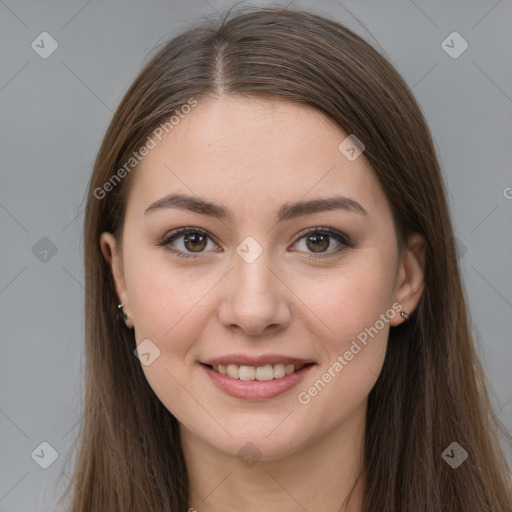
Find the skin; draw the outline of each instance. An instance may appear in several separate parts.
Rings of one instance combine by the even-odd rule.
[[[355,482],[361,462],[368,394],[374,386],[384,361],[390,326],[405,321],[397,312],[357,355],[306,405],[298,401],[299,392],[307,391],[350,347],[353,340],[397,302],[409,314],[415,309],[423,291],[425,242],[419,234],[410,235],[407,249],[399,253],[390,206],[364,154],[350,162],[337,148],[347,135],[319,111],[292,103],[230,96],[204,98],[143,160],[132,176],[121,247],[110,233],[101,234],[101,248],[114,276],[117,295],[128,317],[127,326],[134,328],[136,344],[148,338],[160,349],[160,356],[142,370],[155,393],[179,422],[183,447],[191,484],[190,506],[198,510],[223,511],[362,511],[363,479],[357,484],[349,507],[341,506]],[[231,353],[257,355],[274,353],[305,358],[317,363],[298,386],[277,397],[253,402],[232,397],[215,387],[198,362]],[[283,203],[329,197],[336,193],[351,198],[364,206],[367,216],[344,210],[325,211],[277,223],[274,215]],[[234,212],[233,222],[173,208],[144,213],[149,205],[173,192],[193,195],[225,206]],[[179,227],[203,228],[210,236],[195,259],[179,258],[156,244],[164,236]],[[304,229],[329,227],[347,235],[355,246],[334,253],[341,243],[329,237],[319,250],[301,234]],[[240,257],[235,249],[249,235],[264,249],[261,255],[250,264]],[[242,463],[236,453],[250,441],[261,458],[251,467]],[[194,254],[194,246],[181,237],[171,242],[174,249]],[[319,252],[330,256],[312,259]]]

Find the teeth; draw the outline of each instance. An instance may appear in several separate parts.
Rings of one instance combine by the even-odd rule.
[[[232,378],[237,379],[239,378],[239,366],[237,365],[229,364],[231,365],[227,365],[227,375]]]
[[[256,376],[256,369],[255,367],[247,366],[241,366],[239,367],[238,376],[239,380],[243,380],[247,381],[251,380],[255,380]]]
[[[273,366],[271,365],[264,365],[266,366],[261,366],[256,368],[255,373],[254,371],[256,380],[261,381],[265,381],[272,380],[274,379],[274,375]]]
[[[227,365],[213,365],[213,370],[223,375],[226,375],[234,379],[246,381],[252,381],[256,380],[261,381],[267,381],[284,377],[285,375],[289,375],[299,370],[305,366],[303,365],[296,366],[293,364],[281,364],[258,366],[259,367],[230,364]]]
[[[285,376],[286,374],[286,372],[285,365],[281,364],[277,364],[273,366],[274,378],[281,378]]]

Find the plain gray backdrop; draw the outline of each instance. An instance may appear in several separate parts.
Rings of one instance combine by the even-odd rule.
[[[0,458],[0,511],[11,512],[55,510],[56,501],[72,472],[71,444],[78,432],[83,396],[84,289],[82,245],[83,197],[97,151],[114,109],[154,47],[188,27],[200,15],[223,11],[233,3],[217,0],[162,1],[124,1],[76,0],[65,2],[0,0],[0,59],[1,159],[0,218],[2,224],[0,282],[1,331]],[[241,5],[286,5],[315,11],[348,26],[372,44],[397,67],[419,101],[431,129],[445,177],[477,343],[493,391],[492,400],[499,418],[512,431],[512,352],[511,348],[512,312],[512,4],[511,0],[453,1],[398,0],[388,1],[324,0],[323,1],[250,2]]]

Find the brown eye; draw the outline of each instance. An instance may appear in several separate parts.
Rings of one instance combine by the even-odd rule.
[[[354,247],[347,236],[342,233],[330,228],[316,228],[306,232],[297,240],[296,244],[303,240],[304,240],[305,252],[309,253],[310,257],[315,257],[316,254],[320,257],[327,257],[338,253],[348,247]],[[332,246],[332,239],[334,239],[338,245],[331,250],[327,250]]]
[[[207,244],[206,243],[207,237],[200,233],[192,232],[189,234],[183,235],[184,240],[183,242],[185,247],[193,252],[199,252],[205,248]]]
[[[306,243],[310,249],[314,252],[325,252],[328,248],[330,244],[329,235],[322,234],[318,235],[311,235],[307,237]]]
[[[208,242],[212,238],[204,231],[197,228],[180,228],[170,234],[161,241],[159,245],[166,248],[177,256],[187,258],[192,258],[200,256],[203,253],[210,252],[205,250],[208,246]]]

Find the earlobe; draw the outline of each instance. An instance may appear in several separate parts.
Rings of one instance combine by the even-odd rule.
[[[108,232],[103,232],[100,237],[100,247],[103,255],[110,267],[112,275],[114,281],[115,289],[119,303],[123,305],[122,312],[126,316],[122,318],[128,327],[133,327],[133,323],[131,319],[130,309],[128,296],[125,282],[121,257],[118,247],[117,241],[113,235]],[[119,314],[119,311],[115,311],[111,314]]]
[[[407,247],[403,250],[399,266],[395,294],[395,301],[400,304],[403,312],[410,316],[417,306],[423,293],[426,257],[426,241],[424,237],[416,232],[409,235],[407,242]],[[395,317],[391,323],[393,325],[397,325],[408,319],[403,315]]]

